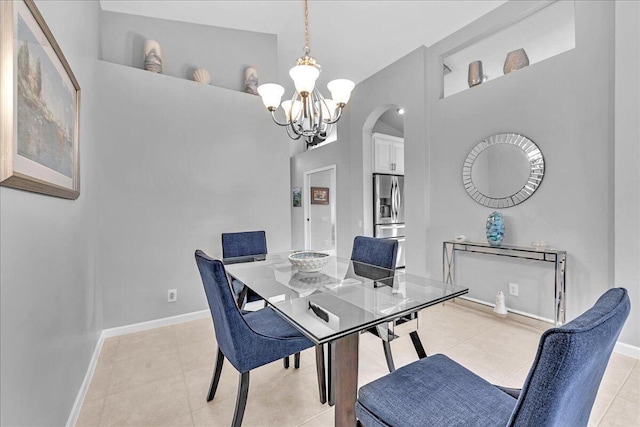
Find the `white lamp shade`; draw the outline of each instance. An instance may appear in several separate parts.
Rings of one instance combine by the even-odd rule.
[[[349,100],[351,92],[355,86],[354,82],[346,79],[337,79],[328,83],[327,87],[331,93],[333,100],[336,104],[346,104]]]
[[[321,111],[322,109],[323,120],[327,121],[334,120],[337,107],[336,102],[332,99],[324,99],[324,101],[318,101]]]
[[[294,82],[297,92],[301,94],[306,93],[310,93],[314,90],[315,82],[319,75],[319,70],[315,66],[305,65],[298,65],[291,68],[289,73]]]
[[[280,104],[281,98],[284,93],[284,88],[280,85],[270,83],[258,86],[258,92],[261,97],[265,107],[270,108],[276,109]]]
[[[282,109],[284,110],[285,116],[287,121],[290,122],[293,116],[294,121],[299,115],[301,110],[302,104],[300,101],[296,100],[292,102],[291,100],[287,100],[281,103]]]

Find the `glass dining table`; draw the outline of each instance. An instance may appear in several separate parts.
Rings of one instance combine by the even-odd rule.
[[[403,271],[393,271],[332,256],[325,267],[316,272],[301,272],[288,261],[288,252],[224,260],[227,273],[230,277],[242,283],[268,302],[275,311],[318,346],[329,342],[332,347],[330,358],[335,406],[335,426],[352,426],[356,425],[355,404],[357,394],[359,332],[384,324],[393,325],[397,319],[407,318],[425,308],[467,293],[468,288],[408,274]]]

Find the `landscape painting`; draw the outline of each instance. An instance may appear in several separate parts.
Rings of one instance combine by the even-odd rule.
[[[73,199],[79,196],[78,120],[79,116],[79,86],[65,58],[33,1],[2,2],[4,17],[10,8],[12,19],[13,38],[10,45],[3,40],[2,58],[12,55],[14,65],[12,76],[2,75],[2,79],[11,78],[13,85],[13,107],[11,111],[12,131],[11,145],[12,161],[11,165],[3,164],[2,185]],[[2,144],[10,143],[3,140]]]
[[[18,108],[17,125],[17,154],[71,178],[72,178],[74,129],[75,125],[75,90],[68,79],[63,79],[50,58],[25,22],[21,15],[18,15],[17,90],[17,104]]]

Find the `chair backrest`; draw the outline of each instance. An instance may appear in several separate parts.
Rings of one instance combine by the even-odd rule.
[[[211,259],[202,250],[197,250],[194,255],[201,276],[213,321],[217,342],[224,355],[241,373],[245,364],[245,358],[250,351],[245,348],[252,342],[251,338],[255,333],[247,324],[239,310],[230,288],[223,263],[218,260]]]
[[[388,269],[395,270],[398,247],[398,241],[393,239],[381,239],[362,236],[358,236],[354,238],[351,260],[380,267]]]
[[[264,231],[252,231],[248,232],[222,233],[222,242],[223,258],[243,257],[244,256],[266,254],[267,252],[266,235]]]
[[[536,357],[529,373],[510,419],[508,426],[587,426],[590,413],[603,375],[614,346],[630,310],[630,303],[626,288],[612,288],[602,295],[593,307],[577,318],[561,327],[547,330],[541,337]]]

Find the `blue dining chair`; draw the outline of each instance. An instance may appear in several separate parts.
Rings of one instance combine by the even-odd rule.
[[[395,271],[398,247],[398,241],[391,239],[383,239],[361,236],[357,236],[354,240],[352,251],[351,260]],[[389,341],[382,339],[383,348],[387,365],[390,372],[395,370],[391,348]],[[426,357],[426,353],[419,337],[416,331],[411,331],[410,336],[413,344],[419,357],[422,358]],[[367,331],[379,336],[377,328],[372,328]]]
[[[625,288],[612,288],[600,297],[593,307],[577,318],[561,327],[549,329],[542,334],[535,359],[521,390],[494,386],[444,355],[439,354],[417,361],[360,388],[356,408],[356,416],[365,427],[399,426],[407,427],[418,426],[534,426],[538,427],[565,426],[577,427],[586,426],[602,378],[614,346],[630,310],[630,301]]]
[[[254,261],[256,255],[267,255],[267,250],[266,235],[265,231],[250,231],[246,232],[222,233],[222,239],[223,261],[226,264]],[[232,285],[234,292],[239,299],[241,305],[247,302],[252,302],[262,300],[259,296],[249,289],[246,289],[244,284],[234,279]]]
[[[252,262],[261,256],[266,256],[267,252],[266,234],[264,230],[257,231],[222,233],[222,239],[223,261],[226,264]],[[236,279],[232,279],[231,282],[239,307],[243,307],[245,303],[259,301],[263,299],[244,284]],[[297,369],[300,365],[300,353],[294,354],[294,367]],[[288,370],[290,363],[288,355],[283,361],[284,368]]]
[[[249,374],[251,370],[313,346],[312,342],[282,318],[269,307],[253,312],[242,312],[233,297],[222,261],[209,258],[202,250],[197,250],[194,255],[202,279],[214,326],[218,347],[217,358],[207,400],[211,401],[215,396],[222,370],[223,363],[226,358],[240,374],[239,386],[232,426],[240,426],[244,415],[249,387]],[[322,392],[324,384],[324,365],[318,362],[318,378],[321,402],[323,398]]]

